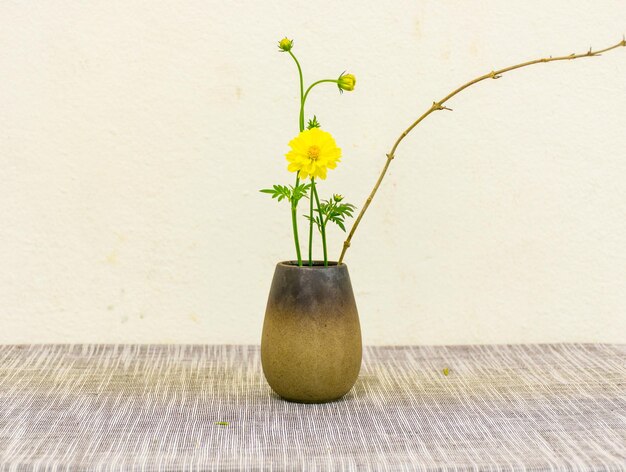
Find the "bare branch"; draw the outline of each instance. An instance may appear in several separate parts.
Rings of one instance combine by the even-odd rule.
[[[497,79],[507,72],[540,63],[544,63],[582,58],[599,56],[603,53],[619,47],[626,47],[626,35],[623,35],[623,39],[618,43],[610,47],[601,50],[593,51],[591,47],[586,53],[578,54],[573,53],[569,55],[563,56],[543,58],[530,61],[511,66],[498,70],[493,70],[466,83],[451,92],[441,100],[434,102],[429,109],[425,112],[404,131],[396,141],[387,156],[386,162],[374,187],[353,224],[348,236],[343,245],[343,248],[338,263],[341,264],[347,250],[351,245],[351,241],[357,228],[360,223],[363,216],[369,206],[379,187],[386,173],[391,162],[395,156],[395,151],[402,140],[422,121],[434,111],[445,110],[452,110],[444,105],[447,101],[462,91],[471,86],[486,79]]]

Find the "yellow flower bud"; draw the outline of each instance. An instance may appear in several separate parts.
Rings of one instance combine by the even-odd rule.
[[[344,197],[342,195],[338,194],[334,194],[333,197],[333,198],[337,203],[342,201]]]
[[[285,37],[278,42],[279,48],[282,51],[287,52],[291,50],[293,46],[293,40],[290,40],[286,37]]]
[[[341,92],[344,90],[349,91],[353,91],[356,83],[356,77],[352,74],[343,74],[338,78],[338,82],[337,84]]]

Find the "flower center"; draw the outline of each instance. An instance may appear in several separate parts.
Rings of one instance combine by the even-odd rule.
[[[316,161],[319,157],[320,152],[320,148],[316,145],[313,145],[309,147],[308,152],[308,158],[313,161]]]

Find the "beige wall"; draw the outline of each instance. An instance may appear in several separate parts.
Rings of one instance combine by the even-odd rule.
[[[84,1],[0,2],[0,342],[139,342],[258,343],[265,304],[275,262],[293,257],[287,205],[278,205],[256,191],[274,183],[292,183],[283,155],[297,128],[297,83],[293,63],[276,49],[276,41],[286,34],[293,38],[308,80],[335,77],[346,68],[358,76],[357,91],[340,96],[332,86],[315,90],[309,107],[344,150],[343,162],[319,188],[323,195],[338,191],[361,207],[396,136],[433,101],[472,77],[518,61],[612,45],[626,32],[626,2],[381,1],[260,2],[96,0]],[[597,58],[535,66],[474,87],[448,103],[454,111],[434,114],[401,144],[388,176],[354,240],[348,259],[367,344],[556,342],[561,341],[626,342],[626,51],[625,47]],[[338,257],[342,235],[335,231],[330,238],[332,257]]]

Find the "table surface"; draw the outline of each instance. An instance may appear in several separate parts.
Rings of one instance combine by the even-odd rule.
[[[540,345],[405,347],[365,347],[361,375],[352,391],[339,401],[320,405],[303,405],[283,401],[270,390],[263,377],[258,346],[137,345],[43,345],[0,347],[0,470],[438,470],[546,470],[626,470],[626,345]]]

